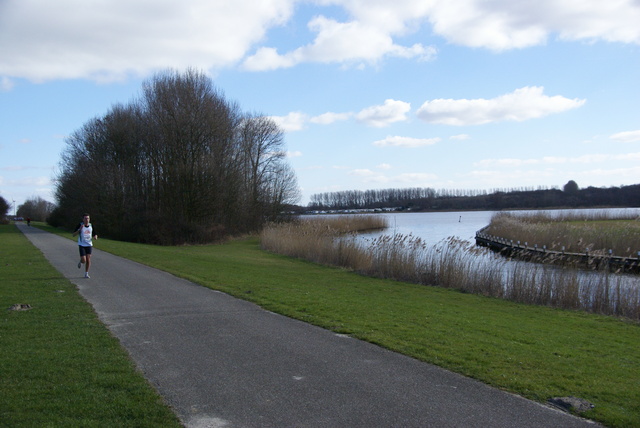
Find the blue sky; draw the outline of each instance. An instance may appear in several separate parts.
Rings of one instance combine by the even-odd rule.
[[[562,186],[571,179],[584,188],[640,184],[640,2],[633,0],[543,0],[514,2],[510,0],[319,0],[315,1],[269,0],[210,1],[206,0],[117,0],[88,2],[77,0],[0,0],[0,196],[19,205],[35,195],[53,202],[54,181],[66,137],[93,117],[104,115],[114,104],[131,102],[139,94],[142,82],[160,70],[195,68],[207,73],[230,101],[236,101],[244,111],[271,115],[283,128],[290,162],[296,172],[305,205],[312,194],[342,190],[419,187],[484,190]]]

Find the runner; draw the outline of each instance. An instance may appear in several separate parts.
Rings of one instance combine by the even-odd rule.
[[[92,245],[93,247],[92,239],[98,240],[97,234],[96,234],[90,221],[90,214],[83,214],[83,221],[73,233],[73,237],[78,233],[78,241],[80,257],[80,261],[77,265],[79,269],[84,263],[85,267],[85,278],[90,278],[89,272],[91,261]]]

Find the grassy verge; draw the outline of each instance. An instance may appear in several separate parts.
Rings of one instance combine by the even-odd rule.
[[[80,297],[73,284],[61,276],[13,225],[0,225],[0,309],[0,425],[15,427],[54,427],[71,426],[94,427],[180,427],[176,417],[136,369],[118,342],[99,321],[89,304]],[[8,311],[13,304],[28,304],[33,308],[26,311]]]
[[[638,324],[610,317],[522,304],[464,293],[453,290],[360,276],[350,271],[328,267],[261,251],[257,239],[231,242],[223,245],[164,247],[117,242],[102,239],[98,243],[99,248],[173,273],[210,287],[254,302],[270,310],[365,340],[471,377],[540,402],[559,396],[576,396],[594,403],[596,407],[583,415],[613,427],[640,426],[640,328]]]

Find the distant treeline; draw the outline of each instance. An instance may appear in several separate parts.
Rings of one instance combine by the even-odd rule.
[[[360,191],[356,190],[313,194],[307,209],[313,210],[330,210],[396,208],[415,211],[448,210],[490,210],[513,209],[532,209],[570,207],[570,208],[607,206],[636,207],[640,206],[640,184],[617,187],[600,188],[592,187],[580,189],[574,181],[570,181],[563,188],[529,189],[525,188],[504,190],[497,189],[493,191],[473,190],[437,190],[428,188],[387,189]]]

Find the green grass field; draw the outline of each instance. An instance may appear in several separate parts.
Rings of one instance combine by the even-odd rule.
[[[118,342],[100,322],[89,304],[81,298],[75,287],[50,265],[14,225],[0,225],[0,416],[0,427],[181,427],[177,418],[140,374]],[[25,311],[9,311],[13,304],[28,304],[33,308]]]
[[[220,245],[164,247],[118,242],[100,238],[97,248],[156,267],[207,286],[256,303],[270,310],[365,340],[437,365],[540,402],[559,396],[573,396],[585,399],[595,404],[595,408],[582,415],[613,427],[640,426],[640,326],[636,323],[603,316],[519,304],[438,288],[364,277],[342,269],[331,268],[262,251],[256,239],[235,241]],[[94,263],[100,263],[99,257],[94,257]]]

